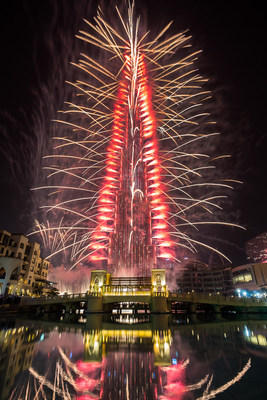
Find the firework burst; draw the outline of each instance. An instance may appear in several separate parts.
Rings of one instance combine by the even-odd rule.
[[[31,233],[41,235],[44,246],[50,250],[49,258],[62,257],[71,269],[82,264],[108,266],[116,266],[117,270],[126,268],[129,273],[145,274],[153,266],[163,266],[180,261],[185,252],[196,253],[200,246],[227,258],[221,251],[193,236],[202,225],[236,225],[216,219],[217,211],[221,209],[224,189],[232,189],[233,179],[214,181],[216,162],[226,156],[212,157],[204,152],[207,143],[218,135],[206,107],[211,94],[203,88],[206,81],[199,73],[195,66],[199,52],[190,50],[190,36],[185,32],[167,36],[171,23],[166,26],[155,36],[143,30],[140,19],[134,17],[134,6],[130,4],[126,16],[116,7],[117,19],[113,24],[106,21],[100,8],[93,23],[84,19],[88,30],[81,30],[76,37],[98,49],[97,57],[82,53],[79,61],[73,64],[79,73],[79,78],[73,82],[68,82],[76,95],[75,100],[67,103],[56,122],[65,126],[65,134],[53,136],[54,147],[52,153],[44,157],[44,169],[47,173],[47,183],[32,190],[45,192],[49,201],[41,206],[44,216],[42,222],[36,221],[36,229]]]

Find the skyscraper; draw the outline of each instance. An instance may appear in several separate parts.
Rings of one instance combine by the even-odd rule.
[[[107,157],[104,182],[98,200],[98,218],[99,222],[96,230],[93,234],[90,246],[92,250],[91,260],[95,262],[106,260],[108,266],[116,266],[116,270],[122,270],[129,274],[145,275],[157,263],[157,259],[171,259],[173,255],[166,221],[167,215],[167,206],[163,200],[162,184],[160,173],[160,164],[158,156],[158,144],[156,134],[156,121],[151,98],[151,87],[143,54],[139,48],[135,49],[125,53],[125,61],[114,107],[114,115],[111,140],[107,149]]]
[[[203,241],[198,232],[201,225],[206,224],[235,225],[217,218],[223,197],[221,190],[233,189],[229,180],[218,179],[213,171],[216,165],[223,157],[208,153],[214,151],[214,143],[209,147],[206,140],[214,139],[218,136],[205,103],[210,97],[210,92],[202,87],[206,81],[199,73],[195,64],[199,51],[190,51],[190,37],[183,32],[170,35],[166,33],[171,23],[162,28],[156,35],[150,34],[134,15],[134,6],[130,4],[128,9],[116,9],[117,17],[106,21],[100,7],[93,23],[85,20],[89,30],[81,30],[77,37],[91,46],[87,54],[83,52],[77,63],[73,63],[79,72],[78,78],[71,83],[73,101],[68,102],[62,119],[57,120],[65,129],[57,132],[51,154],[45,156],[45,170],[49,171],[45,185],[34,189],[47,191],[47,204],[41,207],[45,212],[34,233],[40,233],[51,257],[63,255],[57,263],[62,263],[72,269],[79,265],[107,268],[114,274],[146,276],[151,268],[161,268],[182,260],[186,252],[196,253],[199,246],[226,258],[218,249]]]

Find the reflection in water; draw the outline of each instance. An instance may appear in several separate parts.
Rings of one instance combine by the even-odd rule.
[[[119,316],[115,315],[112,315],[110,318],[111,321],[115,323],[118,323],[130,325],[138,323],[149,322],[150,318],[149,315],[139,316],[120,315]]]
[[[159,326],[165,327],[163,322],[155,317],[152,323],[130,327],[103,322],[102,328],[89,326],[66,328],[47,323],[26,323],[21,327],[18,322],[11,328],[0,331],[1,359],[1,399],[6,400],[72,399],[81,400],[108,400],[112,399],[129,400],[139,399],[156,400],[179,400],[196,399],[209,400],[230,388],[244,376],[251,366],[249,350],[244,355],[244,350],[248,344],[257,348],[266,346],[266,326],[262,323],[253,324],[234,322],[219,324],[208,324],[173,326],[168,326],[164,329],[158,329]],[[221,362],[221,351],[227,364],[233,364],[230,368],[216,368],[216,363]],[[231,357],[235,357],[238,362],[234,364]]]
[[[25,327],[13,328],[5,329],[0,331],[0,389],[1,399],[6,399],[14,382],[16,375],[20,372],[28,369],[31,365],[33,356],[34,346],[37,341],[45,339],[42,331]]]
[[[254,331],[248,328],[246,324],[243,331],[245,340],[248,342],[249,342],[254,345],[259,346],[266,347],[267,345],[267,338],[266,338],[264,330],[260,331]],[[266,324],[265,327],[266,329]]]

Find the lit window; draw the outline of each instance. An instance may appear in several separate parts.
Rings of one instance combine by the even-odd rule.
[[[253,280],[252,275],[250,272],[245,272],[247,273],[243,273],[234,277],[233,280],[234,283],[243,282],[251,282]]]

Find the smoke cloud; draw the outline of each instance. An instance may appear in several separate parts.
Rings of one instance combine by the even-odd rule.
[[[90,278],[91,270],[87,267],[80,265],[78,269],[68,270],[62,265],[60,266],[51,268],[48,278],[52,281],[57,282],[57,288],[61,294],[65,292],[70,293],[82,293],[86,292],[89,288],[90,282]]]

